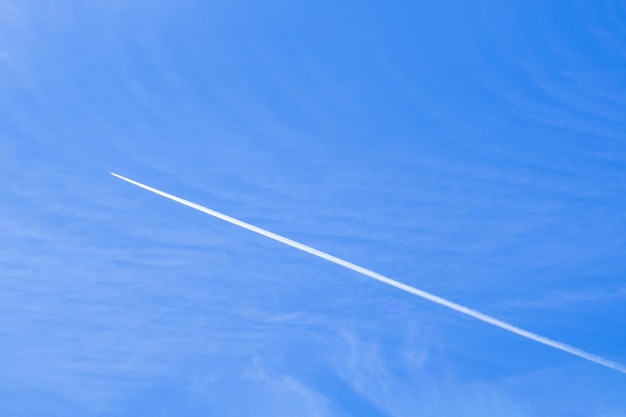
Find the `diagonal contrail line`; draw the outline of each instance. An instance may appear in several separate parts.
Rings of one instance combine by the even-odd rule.
[[[184,199],[159,190],[112,172],[110,174],[122,180],[159,195],[202,212],[261,235],[349,269],[396,288],[446,307],[466,315],[529,339],[626,374],[626,367],[618,363],[584,351],[578,348],[548,338],[523,329],[503,321],[451,301],[392,279],[380,274],[342,259],[253,225]]]

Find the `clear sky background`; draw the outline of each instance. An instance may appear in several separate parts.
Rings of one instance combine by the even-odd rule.
[[[4,416],[508,416],[626,416],[626,375],[498,329],[174,203],[111,177],[113,171],[239,218],[519,326],[626,365],[626,7],[622,1],[326,1],[0,0],[0,414]]]

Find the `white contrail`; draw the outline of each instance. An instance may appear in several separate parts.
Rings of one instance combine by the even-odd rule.
[[[386,284],[446,307],[526,338],[560,350],[626,374],[626,367],[618,363],[611,361],[569,345],[547,338],[492,317],[477,311],[397,281],[375,272],[316,249],[250,224],[195,203],[167,193],[112,172],[113,176],[132,184],[207,214],[300,250],[357,272]]]

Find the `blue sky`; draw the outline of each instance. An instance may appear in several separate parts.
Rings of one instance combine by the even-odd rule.
[[[6,416],[292,416],[625,416],[626,375],[495,328],[133,187],[108,175],[113,171],[236,217],[519,326],[626,365],[626,213],[626,98],[626,8],[618,1],[403,2],[151,1],[0,0],[0,407]]]

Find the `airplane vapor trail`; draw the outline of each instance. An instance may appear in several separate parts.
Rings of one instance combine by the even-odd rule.
[[[110,174],[122,180],[154,193],[222,220],[305,252],[354,271],[393,287],[451,309],[484,322],[537,342],[571,354],[595,363],[618,371],[626,374],[626,367],[618,363],[584,351],[578,348],[548,338],[518,327],[480,312],[392,279],[385,276],[337,257],[274,233],[224,214],[203,206],[159,190],[112,172]]]

